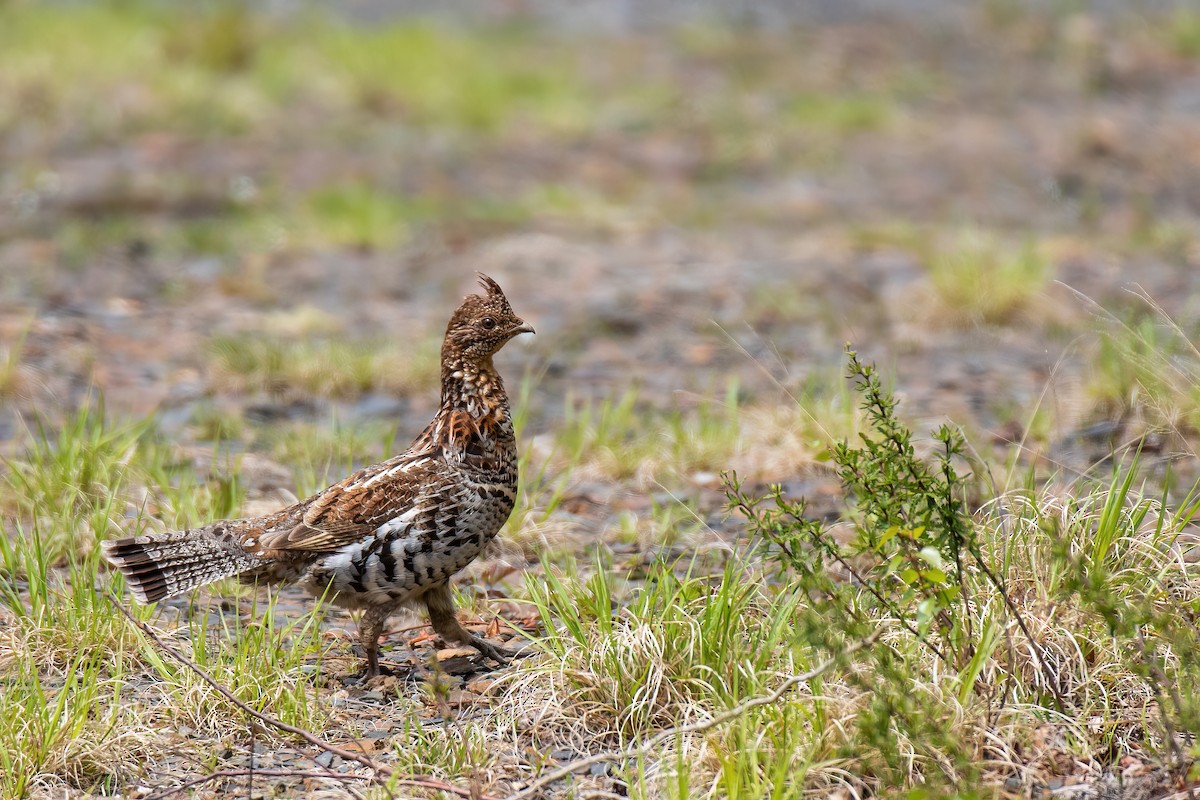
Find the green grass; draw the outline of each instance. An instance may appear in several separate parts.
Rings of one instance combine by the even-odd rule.
[[[276,611],[273,593],[264,601],[254,598],[245,610],[245,617],[223,614],[214,630],[205,626],[203,617],[192,619],[189,625],[190,658],[242,701],[259,711],[267,711],[285,723],[311,730],[321,730],[328,720],[328,709],[313,681],[330,646],[320,637],[324,606],[314,600],[312,612],[289,620]],[[184,723],[199,730],[206,728],[214,735],[227,735],[231,717],[237,719],[244,715],[192,671],[172,662],[168,667],[167,690],[186,711],[179,715]],[[251,720],[243,719],[238,724],[248,726]]]
[[[568,464],[585,463],[604,476],[620,480],[636,478],[643,484],[670,477],[677,480],[698,471],[719,470],[736,447],[738,431],[737,389],[732,386],[723,402],[714,400],[702,402],[690,415],[676,410],[652,419],[654,413],[639,407],[637,391],[629,389],[617,399],[579,405],[569,403],[563,425],[557,435],[557,445]]]
[[[1002,782],[1016,770],[1043,776],[1029,737],[1049,726],[1068,755],[1101,770],[1105,748],[1149,760],[1166,758],[1170,731],[1187,728],[1197,711],[1185,694],[1180,706],[1153,691],[1148,664],[1176,685],[1193,680],[1194,634],[1172,610],[1200,598],[1200,575],[1175,557],[1172,543],[1196,510],[1191,499],[1174,512],[1138,492],[1138,464],[1129,464],[1107,483],[1004,494],[964,519],[979,542],[979,554],[1003,580],[1008,600],[979,573],[968,573],[970,648],[944,665],[895,614],[919,603],[899,598],[887,615],[856,581],[836,590],[855,594],[854,609],[885,629],[884,641],[783,697],[704,733],[680,735],[649,755],[613,766],[633,797],[690,797],[701,785],[728,797],[800,797],[850,782],[862,791],[923,786],[933,793]],[[382,752],[399,768],[455,782],[521,780],[562,760],[554,752],[588,753],[633,745],[664,729],[702,720],[769,692],[787,676],[804,671],[854,636],[827,607],[805,573],[778,573],[769,549],[743,550],[714,573],[704,560],[654,561],[623,571],[608,557],[585,569],[574,566],[578,548],[537,545],[547,525],[559,524],[569,487],[609,449],[632,461],[654,454],[637,441],[650,438],[685,470],[663,457],[663,478],[734,460],[757,407],[741,405],[732,389],[724,402],[648,414],[633,391],[614,404],[582,410],[548,438],[531,437],[526,409],[533,382],[526,381],[516,406],[524,449],[521,507],[507,533],[532,543],[525,557],[543,558],[515,596],[536,609],[547,628],[536,644],[543,655],[521,661],[470,711],[440,704],[462,684],[396,684],[371,717],[340,717],[320,676],[345,670],[346,661],[322,632],[323,609],[296,615],[242,589],[225,594],[226,609],[204,605],[167,626],[167,639],[249,704],[299,726],[340,738],[387,726]],[[243,714],[145,640],[98,592],[107,584],[122,597],[121,578],[101,569],[90,539],[234,514],[240,496],[234,483],[191,478],[147,425],[122,425],[93,412],[80,415],[56,430],[30,431],[27,452],[7,465],[5,531],[0,540],[0,584],[5,624],[0,647],[7,682],[0,696],[0,787],[7,796],[25,796],[41,785],[114,792],[153,773],[165,730],[187,729],[199,770],[218,767],[217,747],[237,753],[251,731]],[[390,450],[391,430],[308,426],[246,437],[296,469],[312,485]],[[687,545],[698,524],[685,501],[617,519],[604,536],[607,543],[637,542],[644,553],[673,542]],[[1057,714],[1045,678],[1011,620],[1020,613],[1058,681],[1068,712]],[[836,436],[854,437],[864,421],[842,409],[805,433],[810,453],[837,418],[850,425]],[[807,417],[780,411],[774,442]],[[572,783],[580,791],[611,785],[604,775],[583,774]],[[927,618],[922,628],[950,643],[961,640]],[[1131,624],[1143,631],[1144,650],[1126,646]],[[627,469],[606,479],[636,487],[638,473]],[[977,764],[964,756],[986,745],[990,756]],[[134,609],[139,618],[165,625],[152,609]],[[131,512],[128,497],[155,498]],[[950,568],[923,555],[927,570]],[[874,518],[860,505],[858,525]]]
[[[343,398],[356,396],[370,390],[404,393],[428,389],[438,381],[438,345],[427,341],[415,348],[405,348],[394,342],[307,338],[296,339],[268,336],[244,335],[213,338],[209,348],[212,379],[215,385],[227,391],[264,394],[285,399],[308,397]]]
[[[155,5],[136,3],[96,3],[76,11],[20,2],[8,8],[0,48],[7,97],[33,99],[36,120],[52,122],[80,103],[91,111],[84,121],[89,134],[107,136],[126,130],[166,125],[219,135],[242,132],[293,102],[310,102],[401,119],[420,126],[492,131],[520,122],[574,129],[588,116],[587,95],[572,68],[547,72],[520,32],[488,36],[419,24],[391,23],[369,29],[357,28],[309,13],[271,19],[234,4],[202,10],[186,19]],[[47,51],[46,43],[71,39],[86,29],[90,45],[77,56]],[[116,92],[127,101],[104,106],[86,102],[99,91]],[[19,118],[16,104],[0,108],[0,128],[15,125]]]
[[[297,496],[307,496],[366,465],[381,461],[408,446],[408,439],[398,432],[394,423],[382,420],[357,421],[352,424],[341,421],[335,417],[319,423],[303,422],[272,426],[259,432],[251,444],[252,448],[264,450],[274,461],[291,467],[295,478]]]
[[[573,67],[561,54],[529,48],[530,38],[515,31],[482,35],[425,25],[391,24],[368,31],[331,23],[315,39],[293,41],[273,55],[272,63],[262,70],[276,80],[275,87],[284,96],[298,96],[309,87],[288,83],[286,76],[297,76],[316,66],[325,77],[327,91],[371,112],[423,125],[491,132],[517,123],[576,129],[588,116],[587,93]],[[563,68],[552,71],[544,70],[538,56],[555,58]],[[289,59],[304,59],[304,68],[290,68]]]
[[[801,128],[812,128],[844,135],[881,128],[889,122],[894,109],[894,99],[862,93],[835,94],[812,92],[794,97],[786,108],[785,118]]]
[[[108,793],[137,780],[162,728],[183,725],[217,736],[249,735],[249,721],[192,673],[159,654],[105,598],[105,587],[123,597],[123,579],[100,568],[96,539],[139,533],[155,525],[182,527],[204,518],[232,516],[240,499],[234,483],[202,480],[183,474],[170,449],[155,438],[151,422],[127,424],[105,420],[102,410],[83,410],[53,431],[44,427],[31,432],[27,451],[5,463],[0,496],[0,611],[4,624],[0,655],[6,678],[0,701],[0,792],[4,797],[27,797],[35,786],[67,786]],[[221,616],[223,628],[210,631],[195,617],[177,646],[247,702],[300,726],[321,728],[327,717],[311,680],[329,646],[320,636],[320,610],[293,621],[277,620],[272,601],[248,610],[252,623]],[[132,612],[141,620],[153,619],[153,609],[134,607]]]
[[[943,322],[958,327],[977,325],[1013,325],[1035,318],[1046,306],[1044,296],[1057,272],[1047,245],[1033,240],[1017,241],[997,231],[969,227],[947,228],[897,221],[884,224],[866,224],[853,227],[849,233],[850,245],[865,250],[897,249],[907,251],[920,261],[928,276],[930,301],[927,321]]]

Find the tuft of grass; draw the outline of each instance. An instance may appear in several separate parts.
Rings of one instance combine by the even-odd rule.
[[[1165,28],[1166,39],[1174,52],[1186,58],[1200,59],[1200,12],[1181,4],[1175,8],[1169,16]]]
[[[303,232],[302,236],[318,243],[376,249],[385,249],[397,246],[409,239],[412,221],[429,215],[420,202],[400,197],[364,183],[352,183],[343,185],[324,187],[311,195],[301,213],[302,221],[296,228]]]
[[[550,662],[535,666],[515,677],[508,697],[553,704],[565,713],[551,724],[571,727],[575,736],[589,735],[595,744],[627,743],[648,732],[694,719],[706,707],[726,708],[764,689],[781,670],[791,671],[798,662],[791,619],[800,597],[766,594],[732,567],[716,579],[677,574],[667,565],[654,567],[641,589],[632,593],[606,570],[596,570],[587,580],[560,577],[549,564],[545,580],[531,585],[531,595],[544,620],[553,621],[553,628],[540,645],[551,655]]]
[[[99,659],[77,654],[61,670],[43,674],[36,659],[20,656],[6,673],[5,690],[0,693],[0,791],[8,798],[28,797],[47,775],[55,775],[75,787],[111,787],[114,761],[113,732],[122,728],[129,730],[139,726],[132,709],[122,706],[119,700],[122,674],[104,669]]]
[[[52,429],[47,421],[38,422],[23,453],[3,461],[5,471],[0,477],[0,515],[37,530],[53,564],[60,565],[91,550],[96,540],[112,535],[139,532],[149,516],[161,518],[165,524],[179,529],[203,517],[229,515],[241,501],[237,486],[227,482],[199,482],[180,468],[172,448],[158,438],[152,419],[129,423],[106,420],[103,407],[85,406]]]
[[[396,760],[397,774],[426,774],[452,780],[460,777],[484,774],[500,757],[491,746],[490,732],[483,725],[445,720],[434,722],[424,721],[414,714],[405,718],[403,729],[397,737],[393,750]]]
[[[136,757],[148,725],[124,694],[126,680],[156,662],[156,655],[145,650],[124,619],[96,592],[98,563],[96,552],[70,553],[62,564],[60,534],[53,526],[55,521],[35,516],[29,529],[18,523],[0,526],[0,616],[5,626],[0,641],[0,663],[4,668],[4,690],[0,692],[0,790],[5,797],[26,797],[34,786],[62,781],[81,788],[117,786],[116,774]]]
[[[438,349],[431,339],[414,348],[403,348],[393,342],[332,339],[309,339],[295,340],[266,336],[216,337],[209,346],[212,381],[223,390],[250,393],[263,393],[282,398],[317,397],[340,398],[352,397],[373,390],[406,393],[436,384],[438,374]]]
[[[1146,429],[1185,432],[1200,431],[1200,352],[1194,344],[1195,332],[1186,331],[1163,314],[1143,316],[1130,322],[1116,321],[1101,337],[1088,388],[1102,414],[1119,419],[1139,419]]]
[[[567,463],[612,479],[633,479],[644,486],[663,479],[685,478],[698,471],[719,470],[736,446],[738,435],[737,386],[730,386],[724,403],[706,399],[688,414],[678,410],[655,412],[639,407],[637,390],[628,388],[618,399],[578,404],[568,402],[563,426],[556,436],[557,449]]]
[[[959,235],[951,245],[937,248],[925,255],[926,265],[935,296],[946,317],[956,324],[1003,324],[1012,322],[1031,309],[1037,296],[1044,291],[1053,274],[1053,267],[1033,242],[1014,248],[981,231],[968,231]]]
[[[264,602],[257,596],[236,615],[221,614],[215,625],[208,622],[212,615],[191,617],[186,633],[190,642],[190,659],[255,710],[268,711],[284,722],[310,730],[323,730],[329,713],[313,683],[330,646],[320,635],[325,606],[317,601],[310,612],[289,621],[275,609],[277,594],[269,593]],[[176,718],[191,727],[218,735],[227,735],[232,724],[249,734],[255,724],[194,672],[173,662],[164,663],[161,690],[169,703],[181,705]]]
[[[4,344],[0,344],[0,400],[12,400],[29,395],[34,379],[31,372],[22,362],[26,339],[32,327],[33,321],[22,327],[15,337]]]
[[[785,118],[794,124],[806,129],[815,127],[828,132],[845,135],[882,128],[888,123],[894,110],[894,99],[865,93],[846,93],[808,92],[792,98],[786,109]]]
[[[657,410],[643,405],[636,389],[627,389],[618,399],[574,404],[569,402],[562,427],[556,432],[554,450],[550,457],[562,470],[614,480],[629,480],[642,487],[663,483],[677,483],[713,475],[732,465],[755,478],[789,478],[816,464],[831,440],[857,431],[857,416],[850,395],[843,389],[830,393],[814,384],[803,387],[792,403],[781,406],[742,406],[736,384],[731,384],[722,400],[707,397],[688,409]]]
[[[380,461],[408,445],[408,440],[398,441],[396,425],[392,422],[380,420],[362,420],[349,425],[335,417],[320,425],[306,422],[275,426],[261,434],[254,444],[264,449],[274,461],[291,466],[296,478],[296,488],[301,496],[307,496],[364,466]]]
[[[51,564],[60,564],[70,555],[82,554],[91,548],[97,538],[103,538],[113,519],[125,516],[124,500],[132,490],[133,459],[151,432],[147,423],[109,426],[104,423],[102,409],[83,408],[54,432],[45,422],[39,422],[25,452],[4,462],[4,473],[0,478],[0,509],[8,519],[32,524],[36,519],[45,527],[45,539],[39,540],[49,554]],[[161,464],[162,452],[151,457]]]

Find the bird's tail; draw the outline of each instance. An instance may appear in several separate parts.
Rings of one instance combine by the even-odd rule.
[[[167,598],[262,565],[263,561],[241,547],[236,537],[229,535],[229,523],[220,523],[203,528],[155,534],[101,542],[103,557],[124,574],[131,592],[143,604]]]

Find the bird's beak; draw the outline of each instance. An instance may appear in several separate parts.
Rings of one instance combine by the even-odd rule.
[[[512,329],[511,334],[513,336],[524,333],[534,334],[535,332],[534,328],[528,323],[523,321],[520,325]]]

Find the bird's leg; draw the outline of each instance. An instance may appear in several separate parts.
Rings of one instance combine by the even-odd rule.
[[[363,678],[368,679],[378,676],[380,672],[378,659],[379,639],[382,633],[384,624],[393,609],[388,606],[379,606],[373,605],[366,608],[359,619],[358,626],[359,639],[365,651],[366,659],[366,669]]]
[[[422,597],[428,610],[432,627],[445,641],[470,645],[480,651],[483,655],[504,666],[514,654],[496,646],[464,629],[456,617],[451,591],[447,583],[442,583],[426,592]]]

